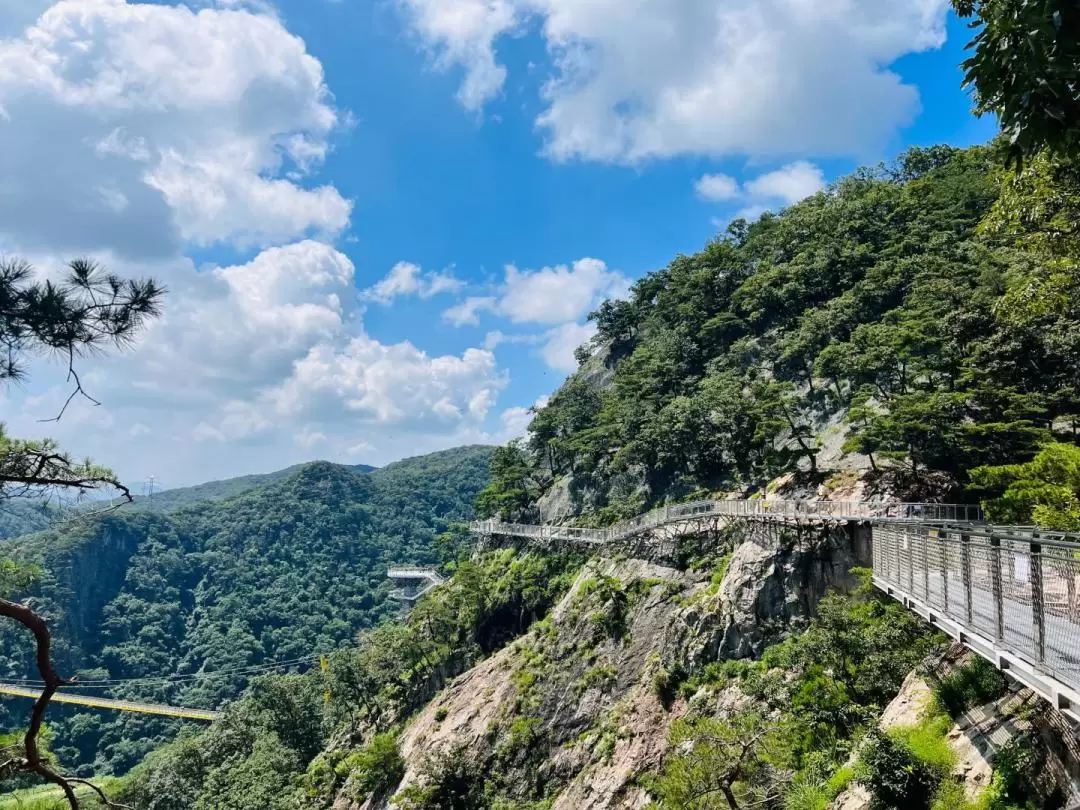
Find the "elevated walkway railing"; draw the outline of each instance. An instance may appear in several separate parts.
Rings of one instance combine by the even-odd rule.
[[[692,522],[700,517],[720,516],[781,521],[863,522],[871,524],[873,584],[1050,701],[1055,707],[1080,721],[1080,536],[1047,532],[1031,526],[994,526],[983,523],[977,506],[954,504],[738,500],[709,500],[664,507],[604,529],[525,525],[482,520],[471,525],[477,534],[510,536],[548,544],[561,541],[600,545],[647,533],[660,526]]]
[[[938,528],[926,525],[882,524],[873,527],[873,568],[875,585],[1045,697],[1055,706],[1080,721],[1080,602],[1077,597],[1080,574],[1080,537],[1041,532],[1030,527],[971,526]]]
[[[660,526],[685,522],[709,516],[782,520],[934,522],[944,524],[976,523],[982,519],[978,505],[952,504],[823,501],[745,500],[704,500],[662,507],[606,528],[595,529],[571,527],[504,523],[493,520],[473,522],[472,530],[478,534],[511,536],[547,542],[556,541],[574,541],[590,544],[600,544],[616,541],[649,531]]]

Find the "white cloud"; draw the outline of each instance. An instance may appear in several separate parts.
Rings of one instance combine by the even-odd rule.
[[[276,415],[291,420],[302,414],[329,416],[351,415],[371,423],[412,425],[455,423],[464,419],[482,422],[506,380],[497,371],[493,355],[483,349],[467,349],[462,356],[431,357],[408,342],[387,346],[364,334],[353,339],[340,351],[326,346],[314,346],[305,357],[296,363],[292,376],[267,394]]]
[[[264,251],[245,264],[197,271],[187,259],[145,267],[114,260],[106,263],[125,276],[150,271],[169,287],[163,316],[151,324],[132,352],[84,361],[83,381],[103,405],[95,409],[79,401],[48,432],[76,454],[103,458],[127,477],[170,472],[169,485],[282,467],[322,454],[348,462],[358,454],[375,463],[467,442],[491,441],[484,428],[507,381],[490,352],[476,347],[459,353],[428,354],[409,343],[383,343],[365,332],[357,317],[353,266],[347,257],[325,243],[308,241]],[[36,369],[28,390],[7,409],[5,420],[16,435],[36,436],[42,432],[37,420],[56,412],[70,390],[58,366],[49,372],[47,363]],[[349,451],[361,445],[371,446],[370,452]],[[152,457],[155,470],[145,469]]]
[[[574,262],[572,266],[560,265],[533,271],[522,271],[511,265],[506,268],[504,291],[498,306],[500,312],[514,322],[545,323],[559,323],[580,318],[603,299],[625,296],[629,288],[629,281],[619,273],[609,270],[604,262],[596,259],[586,258]]]
[[[790,205],[816,193],[825,187],[825,178],[820,168],[806,161],[797,161],[775,171],[764,174],[746,184],[746,190],[751,196],[778,199]]]
[[[741,187],[731,178],[721,175],[706,175],[695,184],[700,197],[714,201],[740,200],[744,204],[734,217],[753,221],[772,208],[794,204],[822,190],[827,185],[822,169],[807,161],[796,161],[776,170],[762,174],[748,181]],[[724,227],[728,221],[715,217],[712,222],[718,227]],[[724,180],[713,182],[711,178],[718,177]],[[708,190],[715,190],[717,194],[709,195]]]
[[[632,162],[689,153],[783,155],[798,151],[823,155],[860,155],[879,146],[919,111],[918,92],[887,67],[903,55],[940,46],[944,40],[947,0],[916,0],[885,5],[871,0],[647,0],[618,4],[607,0],[400,0],[415,33],[435,54],[438,66],[458,65],[466,71],[459,98],[473,111],[500,94],[507,73],[496,57],[496,42],[531,21],[539,21],[554,71],[541,91],[546,107],[536,121],[547,137],[546,152],[553,158]]]
[[[442,319],[455,326],[479,325],[479,312],[495,309],[498,300],[491,296],[471,296],[442,312]]]
[[[753,204],[740,209],[735,215],[734,219],[744,219],[748,222],[753,222],[759,219],[765,213],[770,210],[769,206],[762,204]]]
[[[578,364],[575,355],[575,350],[595,336],[597,330],[594,324],[566,323],[547,331],[545,344],[540,348],[540,355],[548,366],[553,369],[569,373],[577,370]]]
[[[507,75],[506,69],[497,63],[494,48],[494,39],[516,26],[517,12],[511,0],[398,0],[422,41],[432,49],[436,65],[444,70],[457,64],[466,67],[466,74],[458,93],[459,100],[466,109],[475,111],[500,93]]]
[[[705,174],[695,184],[695,190],[700,198],[711,201],[722,201],[732,199],[739,195],[739,186],[735,178],[722,174]]]
[[[531,409],[517,406],[505,409],[500,416],[503,433],[507,441],[525,436],[529,425],[534,418],[534,414]]]
[[[465,283],[448,271],[430,272],[424,273],[418,265],[408,262],[398,262],[384,278],[363,293],[365,299],[388,305],[398,296],[417,295],[421,298],[427,299],[443,293],[456,292],[463,288]]]
[[[499,287],[497,296],[470,297],[443,312],[443,319],[456,326],[479,324],[479,312],[491,311],[516,323],[558,324],[579,319],[606,298],[625,297],[630,287],[629,279],[617,271],[609,270],[604,262],[596,259],[583,258],[570,265],[559,265],[533,270],[521,270],[513,265],[506,265],[504,283]]]
[[[228,241],[247,247],[282,243],[307,234],[337,234],[347,226],[352,205],[331,186],[304,187],[298,181],[326,155],[329,135],[339,124],[318,62],[275,16],[248,11],[132,3],[121,0],[62,0],[43,12],[25,31],[10,21],[0,32],[14,37],[0,42],[0,230],[17,249],[28,251],[109,251],[117,256],[141,258],[174,256],[185,242],[203,245]]]
[[[427,353],[408,343],[383,343],[363,329],[352,261],[326,240],[347,228],[351,205],[338,191],[313,177],[330,150],[330,135],[349,118],[334,108],[319,63],[262,0],[198,0],[189,6],[102,0],[62,0],[51,5],[30,0],[17,9],[0,7],[0,246],[37,259],[45,276],[56,275],[56,256],[87,252],[124,277],[152,275],[168,287],[163,316],[151,322],[130,352],[84,359],[81,380],[103,403],[99,408],[79,399],[47,432],[76,455],[102,458],[129,481],[156,473],[164,486],[279,468],[320,455],[344,462],[381,462],[465,443],[492,441],[485,424],[499,425],[495,402],[508,381],[486,349]],[[54,415],[70,392],[61,365],[40,362],[25,389],[3,391],[6,422],[17,436],[42,436],[41,418]],[[197,267],[184,254],[190,246],[219,243],[254,249],[234,265]],[[461,289],[450,270],[426,273],[416,268],[409,293],[427,297]]]

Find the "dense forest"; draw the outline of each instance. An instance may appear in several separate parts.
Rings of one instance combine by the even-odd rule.
[[[599,334],[579,355],[583,366],[536,414],[527,440],[500,450],[480,506],[485,514],[536,518],[535,502],[557,483],[568,488],[575,512],[599,521],[628,516],[666,498],[683,498],[701,490],[754,492],[786,472],[808,487],[836,486],[835,462],[868,468],[866,494],[884,493],[910,500],[971,500],[997,495],[1025,469],[994,472],[994,468],[1031,462],[1043,448],[1077,472],[1080,434],[1080,311],[1075,261],[1080,251],[1080,165],[1040,156],[1018,173],[1005,168],[1005,142],[963,149],[944,146],[911,149],[891,164],[858,171],[799,204],[750,224],[738,220],[699,253],[680,257],[636,283],[629,300],[605,302],[593,316]],[[1058,522],[1065,529],[1078,524],[1075,495]]]
[[[154,508],[91,518],[5,542],[0,567],[0,610],[14,622],[0,632],[0,678],[44,677],[47,691],[62,684],[52,665],[90,680],[131,679],[108,690],[117,695],[224,708],[222,719],[207,728],[49,707],[49,728],[19,735],[26,718],[3,703],[0,778],[15,786],[52,781],[69,807],[96,807],[94,796],[74,797],[75,776],[117,773],[109,794],[139,810],[385,810],[546,810],[586,806],[563,792],[582,779],[590,807],[646,806],[654,810],[825,810],[838,801],[861,810],[1042,810],[1066,805],[1044,736],[1049,705],[1019,695],[996,669],[953,651],[913,613],[875,593],[832,527],[729,527],[667,559],[584,559],[567,550],[491,549],[470,556],[459,520],[480,515],[606,523],[662,502],[719,492],[979,500],[993,519],[1080,531],[1080,134],[1076,82],[1080,19],[1074,3],[953,0],[954,9],[977,29],[965,70],[977,110],[998,115],[1004,135],[986,146],[913,148],[891,163],[858,171],[786,210],[735,222],[701,250],[637,281],[628,300],[606,301],[593,315],[597,337],[579,352],[580,368],[535,415],[527,438],[496,450],[464,448],[371,472],[325,464],[176,497],[177,512]],[[69,280],[57,287],[35,283],[21,264],[0,265],[2,380],[20,379],[26,358],[121,344],[159,311],[163,289],[151,280],[125,281],[73,261]],[[0,495],[123,486],[107,468],[69,458],[52,443],[15,440],[0,430]],[[976,791],[954,745],[976,707],[1021,729],[1000,747]],[[456,575],[394,622],[383,568],[400,561],[441,562]],[[55,647],[35,669],[29,635],[44,616],[53,628]],[[882,710],[913,684],[927,687],[904,707],[908,722],[886,725]],[[0,532],[38,529],[52,514],[16,508]],[[240,669],[294,660],[296,672],[253,677]],[[618,790],[601,782],[618,770]]]
[[[527,440],[498,449],[491,458],[492,483],[477,494],[480,512],[535,520],[539,501],[564,486],[576,513],[598,523],[704,490],[758,493],[786,474],[787,486],[832,488],[862,478],[869,494],[982,500],[995,515],[1065,528],[1077,528],[1080,319],[1072,272],[1080,210],[1080,171],[1068,163],[1033,160],[1019,173],[1004,169],[1005,145],[910,150],[890,165],[857,172],[800,204],[751,224],[738,221],[697,255],[683,256],[637,283],[630,300],[605,303],[595,315],[599,336],[580,353],[582,366],[536,415]],[[492,725],[487,749],[429,751],[418,782],[396,795],[396,805],[414,810],[548,808],[562,786],[557,745],[544,733],[536,691],[560,672],[585,668],[573,694],[610,691],[622,676],[614,663],[634,623],[666,604],[686,621],[705,622],[719,603],[733,554],[721,544],[689,565],[707,578],[687,594],[663,579],[580,579],[571,609],[537,623],[578,572],[581,559],[504,550],[458,564],[456,577],[422,601],[405,622],[382,624],[304,675],[261,677],[212,729],[188,731],[133,770],[117,795],[146,810],[328,808],[340,800],[358,808],[395,790],[406,766],[400,740],[411,718],[454,677],[519,636],[508,676],[517,695],[513,712]],[[1002,809],[1044,806],[1035,786],[1043,763],[1023,739],[1004,750],[993,783],[975,803],[949,775],[956,762],[945,737],[960,712],[1006,694],[1006,683],[994,670],[971,661],[935,682],[932,709],[914,726],[883,732],[874,723],[909,671],[941,654],[941,642],[916,617],[863,589],[824,598],[809,625],[791,625],[758,661],[676,657],[648,664],[650,690],[668,709],[679,704],[683,717],[670,725],[670,755],[639,783],[660,809],[751,807],[822,810],[842,792],[861,788],[872,807]],[[244,632],[222,622],[192,642],[241,649],[279,636]],[[604,724],[581,731],[600,766],[625,736]],[[179,651],[117,644],[102,656],[175,655],[178,667],[191,666]],[[718,716],[716,706],[735,693],[750,703]],[[460,536],[455,529],[442,536],[449,553]],[[292,655],[287,636],[273,650]]]
[[[107,690],[86,688],[91,694],[213,709],[238,696],[250,679],[251,669],[270,662],[295,661],[297,671],[317,665],[318,654],[330,653],[353,639],[358,630],[376,625],[396,610],[385,575],[390,563],[438,561],[432,540],[454,523],[470,518],[473,498],[486,481],[490,448],[469,447],[403,461],[374,472],[318,462],[269,479],[242,495],[219,501],[212,497],[222,486],[207,488],[208,499],[172,512],[123,511],[69,522],[56,529],[6,542],[5,553],[38,566],[43,573],[29,595],[53,626],[56,665],[86,681],[122,680]],[[54,748],[67,764],[95,774],[123,773],[177,729],[176,721],[57,706],[50,715]],[[16,627],[0,627],[0,677],[8,681],[34,677],[32,640]],[[25,722],[27,702],[7,699],[0,708],[4,728],[17,728]],[[192,490],[182,490],[181,501],[192,501]],[[215,670],[242,673],[213,676]],[[164,495],[155,508],[170,502]]]

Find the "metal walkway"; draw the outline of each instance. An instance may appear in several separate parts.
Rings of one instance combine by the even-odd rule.
[[[692,528],[695,521],[711,516],[788,523],[861,523],[870,525],[873,553],[873,583],[880,589],[1042,696],[1080,723],[1080,586],[1080,537],[1041,531],[1033,527],[991,526],[982,522],[978,507],[968,505],[809,501],[711,500],[664,507],[604,529],[509,524],[491,520],[471,523],[472,532],[485,536],[507,536],[545,544],[569,543],[599,546],[646,534],[661,527]]]
[[[212,722],[221,716],[219,712],[205,710],[109,699],[58,691],[51,699],[52,703],[72,704],[96,708]],[[41,694],[40,690],[27,688],[11,684],[0,683],[0,694],[36,700]]]
[[[405,603],[413,603],[433,589],[444,583],[446,579],[433,569],[415,566],[400,566],[389,568],[387,576],[392,580],[404,583],[402,587],[391,591],[390,596]]]

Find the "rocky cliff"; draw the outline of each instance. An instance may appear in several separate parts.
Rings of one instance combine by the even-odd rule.
[[[781,532],[751,527],[725,534],[727,545],[681,569],[670,560],[599,558],[587,563],[569,592],[544,621],[502,651],[455,679],[409,723],[400,740],[406,773],[396,791],[379,799],[359,802],[344,797],[355,793],[348,785],[334,806],[338,810],[377,810],[421,787],[445,759],[468,760],[474,773],[482,775],[489,791],[518,808],[545,801],[554,810],[595,810],[644,807],[649,800],[639,778],[660,768],[667,751],[670,726],[687,711],[687,697],[676,693],[679,679],[716,661],[757,656],[771,642],[804,624],[828,589],[850,585],[849,571],[866,552],[847,531],[818,529]],[[715,697],[717,704],[743,699],[737,689]]]

